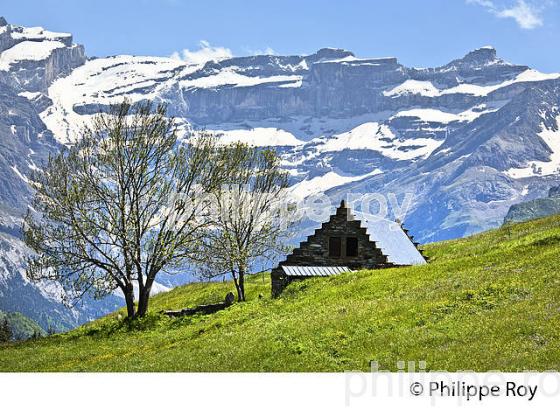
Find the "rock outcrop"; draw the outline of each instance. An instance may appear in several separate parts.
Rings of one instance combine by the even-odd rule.
[[[46,93],[49,85],[55,80],[70,73],[75,68],[85,63],[86,60],[84,46],[73,44],[72,35],[65,33],[56,33],[45,30],[40,27],[27,28],[8,24],[4,18],[0,22],[0,80],[18,90],[30,92],[41,92]]]
[[[527,221],[560,213],[560,186],[557,186],[550,189],[549,196],[545,198],[541,198],[513,205],[509,210],[504,220],[504,224]]]

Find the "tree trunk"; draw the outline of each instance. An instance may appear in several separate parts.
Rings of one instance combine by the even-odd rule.
[[[234,271],[232,271],[232,275],[235,287],[236,287],[237,294],[237,298],[238,302],[243,301],[244,299],[244,293],[242,289],[238,280],[237,276]]]
[[[239,272],[238,291],[238,300],[239,302],[247,300],[245,298],[244,280],[244,276],[245,274],[244,269],[240,269]]]
[[[135,316],[134,295],[133,285],[131,284],[127,284],[125,289],[124,292],[125,300],[127,308],[127,314],[128,318],[132,318]]]
[[[147,313],[151,289],[151,285],[146,285],[139,293],[139,299],[138,308],[136,314],[137,317],[143,317]]]

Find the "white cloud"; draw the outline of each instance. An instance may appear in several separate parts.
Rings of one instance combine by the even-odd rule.
[[[233,57],[233,54],[230,49],[222,47],[213,47],[208,41],[202,40],[199,44],[199,49],[194,51],[187,49],[181,51],[177,51],[172,54],[171,58],[182,60],[190,64],[202,65],[208,61],[217,61]]]
[[[255,50],[253,53],[253,54],[258,55],[274,55],[276,54],[275,50],[270,47],[267,47],[263,50]]]
[[[492,0],[465,0],[470,4],[475,4],[483,7],[489,12],[499,18],[510,18],[516,21],[520,28],[528,30],[540,27],[544,24],[542,14],[544,9],[551,4],[550,1],[542,1],[538,4],[524,0],[518,0],[514,3],[508,2],[509,3],[497,4]]]
[[[266,47],[265,49],[252,49],[244,46],[244,50],[247,54],[256,56],[259,55],[275,55],[277,54],[275,50],[270,47]]]
[[[488,0],[467,0],[467,3],[472,4],[476,4],[484,7],[490,9],[494,9],[495,7],[492,1]]]
[[[523,0],[518,0],[517,4],[511,8],[505,9],[497,13],[496,15],[501,18],[513,18],[521,28],[526,29],[532,29],[543,25],[543,20],[540,14],[540,10],[534,6],[530,5]]]

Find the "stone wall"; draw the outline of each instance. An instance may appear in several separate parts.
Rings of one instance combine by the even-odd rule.
[[[334,215],[310,236],[288,255],[286,259],[271,271],[272,285],[272,295],[277,297],[293,278],[286,276],[282,269],[282,265],[291,266],[346,266],[351,269],[374,268],[381,268],[391,266],[387,261],[387,257],[376,247],[375,242],[371,241],[366,229],[360,226],[360,221],[354,219],[349,208],[342,203]],[[341,257],[329,257],[329,237],[342,237],[342,252]],[[346,257],[346,241],[347,237],[355,237],[358,241],[358,249],[357,256]]]

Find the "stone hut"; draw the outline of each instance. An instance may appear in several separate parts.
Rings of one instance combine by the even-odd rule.
[[[401,224],[370,215],[354,212],[342,201],[335,214],[331,215],[329,221],[325,223],[288,255],[284,261],[271,271],[273,297],[277,297],[291,281],[310,277],[335,275],[347,271],[358,269],[373,269],[389,267],[426,264],[426,260],[408,232]]]

